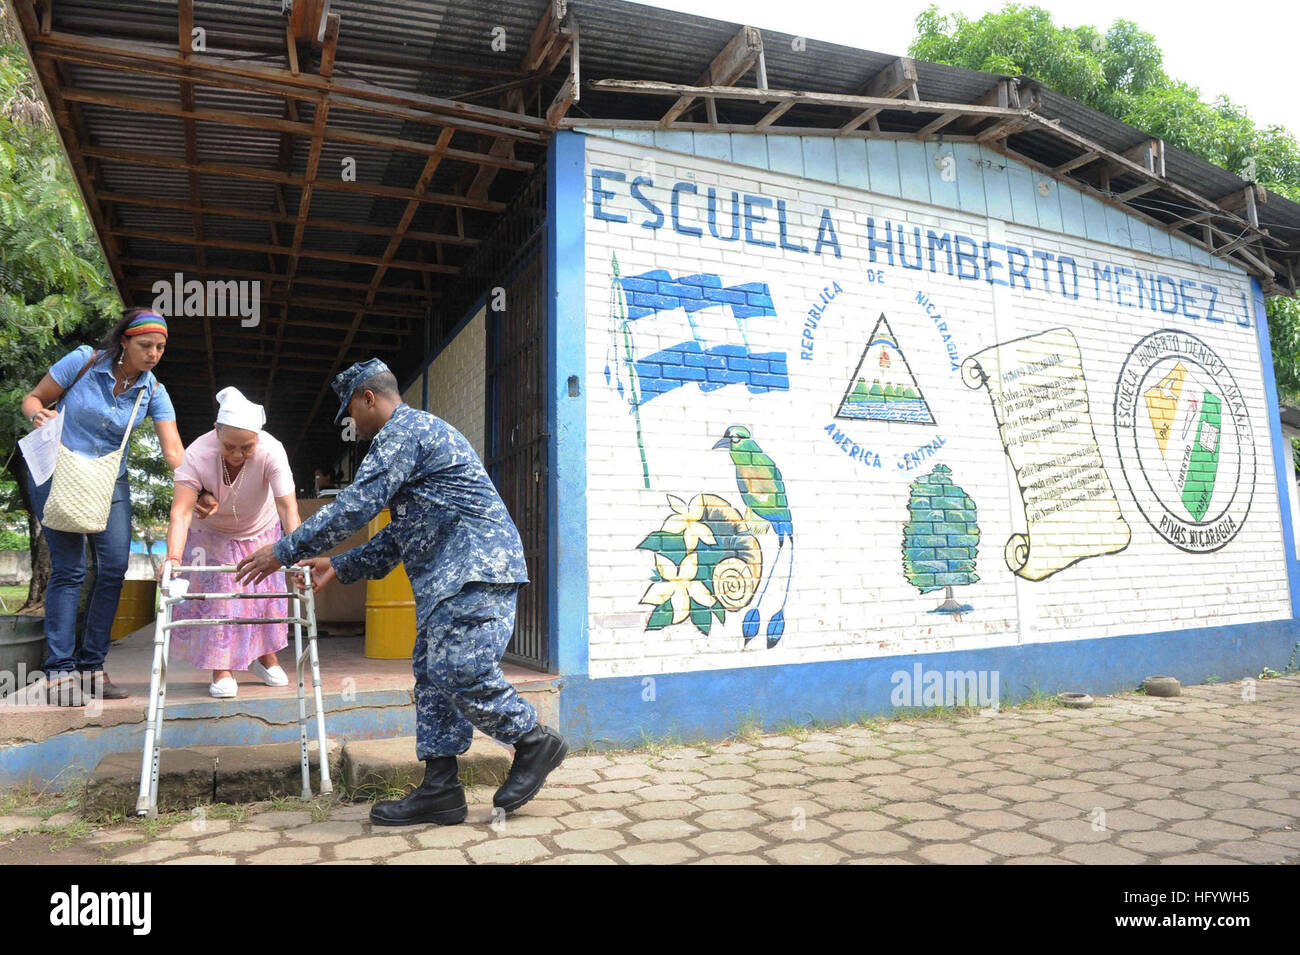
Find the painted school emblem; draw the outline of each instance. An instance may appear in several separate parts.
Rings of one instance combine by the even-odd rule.
[[[1232,374],[1218,355],[1196,336],[1168,328],[1147,336],[1135,346],[1121,370],[1115,400],[1117,445],[1126,480],[1143,515],[1164,540],[1190,553],[1208,553],[1220,549],[1238,533],[1250,508],[1256,475],[1256,453],[1252,426],[1243,396]]]

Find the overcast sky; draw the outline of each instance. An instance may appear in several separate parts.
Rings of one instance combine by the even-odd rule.
[[[1057,25],[1071,27],[1087,23],[1104,30],[1117,18],[1129,19],[1154,36],[1164,55],[1166,73],[1200,88],[1204,100],[1224,93],[1246,108],[1259,125],[1281,124],[1300,136],[1300,100],[1297,96],[1297,48],[1300,8],[1293,0],[1235,0],[1230,4],[1193,1],[1144,0],[1139,4],[1129,0],[1040,0],[1035,5],[1050,10]],[[886,3],[857,0],[654,0],[651,5],[890,54],[904,55],[915,34],[914,19],[928,4],[925,0],[896,0]],[[1005,5],[991,0],[942,0],[937,4],[944,13],[960,12],[973,19]]]

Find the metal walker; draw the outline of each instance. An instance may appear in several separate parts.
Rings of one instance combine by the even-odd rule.
[[[309,567],[296,565],[284,571],[289,590],[285,592],[259,593],[187,593],[188,581],[176,579],[172,576],[188,572],[235,572],[236,565],[199,565],[173,566],[169,563],[164,565],[160,588],[160,610],[155,624],[154,651],[140,785],[136,808],[137,816],[156,817],[160,754],[165,704],[168,657],[171,631],[175,628],[232,624],[288,623],[293,625],[299,709],[299,731],[301,746],[302,799],[312,798],[308,752],[308,719],[305,689],[305,667],[310,663],[319,753],[321,794],[331,794],[333,790],[330,774],[318,652],[315,607]],[[183,600],[288,598],[290,616],[277,618],[213,618],[172,620],[172,608]],[[309,645],[305,654],[302,645],[304,627]]]

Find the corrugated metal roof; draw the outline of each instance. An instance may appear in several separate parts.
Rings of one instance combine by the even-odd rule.
[[[494,0],[480,4],[442,0],[330,0],[341,24],[334,73],[337,84],[363,82],[393,90],[497,107],[499,95],[477,93],[511,80],[549,0]],[[297,213],[303,190],[296,182],[278,183],[220,172],[224,165],[305,176],[311,137],[291,134],[288,166],[280,167],[282,131],[243,124],[234,125],[79,101],[75,106],[93,147],[184,158],[187,126],[193,125],[198,162],[211,166],[197,176],[202,204],[256,210],[262,218],[202,215],[205,239],[276,246],[292,242],[294,223],[269,221],[281,193],[286,215]],[[616,78],[691,84],[740,29],[739,24],[618,0],[569,0],[568,9],[580,26],[583,81]],[[796,47],[790,34],[762,32],[770,88],[853,94],[898,55],[809,40]],[[203,28],[206,52],[243,64],[285,67],[285,22],[271,0],[203,0],[195,6],[195,26]],[[55,32],[102,41],[159,44],[168,51],[177,49],[176,0],[60,0],[52,6]],[[330,254],[379,256],[388,244],[388,234],[408,208],[406,199],[320,187],[313,190],[309,217],[370,227],[365,231],[307,226],[302,248]],[[410,188],[426,164],[427,153],[328,138],[320,151],[319,177],[337,176],[344,158],[354,158],[359,186]],[[90,94],[156,100],[179,108],[181,83],[167,63],[139,69],[65,62],[65,82]],[[190,175],[182,169],[96,158],[97,190],[190,204]],[[1120,152],[1146,139],[1144,133],[1043,88],[1036,111],[1109,149]],[[331,130],[434,144],[441,126],[335,102],[327,121]],[[268,124],[286,117],[285,99],[269,92],[229,88],[202,76],[191,84],[199,109],[222,110]],[[922,62],[917,64],[919,95],[931,102],[973,103],[997,86],[1000,76]],[[672,99],[585,87],[570,115],[633,121],[660,119]],[[343,289],[297,284],[294,297],[358,301],[376,272],[371,265],[301,257],[295,275],[361,286]],[[1211,198],[1238,193],[1248,185],[1239,176],[1175,149],[1167,150],[1166,171],[1180,185]],[[106,210],[113,229],[190,235],[194,218],[189,210],[115,202]],[[499,219],[493,211],[449,209],[421,201],[410,226],[417,231],[455,231],[459,220],[469,237],[484,236]],[[1053,167],[1079,153],[1048,130],[1031,128],[1010,137],[1009,146],[1033,161]],[[187,243],[118,237],[112,247],[128,259],[196,264],[197,248]],[[212,268],[278,272],[288,258],[255,251],[207,247],[202,255]],[[1260,221],[1300,251],[1300,206],[1272,195],[1259,209]],[[392,267],[376,301],[420,304],[425,275]],[[478,167],[446,157],[427,187],[434,193],[460,193]],[[800,104],[780,122],[811,127],[836,127],[846,119],[843,109]],[[1133,199],[1133,206],[1166,221],[1187,212],[1164,191]],[[877,117],[884,131],[913,132],[931,120],[924,114],[889,109]],[[718,102],[721,122],[753,123],[771,104]],[[488,197],[503,202],[518,192],[529,173],[500,169]],[[458,130],[450,142],[454,150],[485,151],[490,139]],[[318,93],[305,90],[298,101],[298,129],[310,129]],[[231,378],[256,390],[266,374],[230,363]],[[310,42],[297,45],[302,73],[314,75],[320,55]],[[535,163],[542,158],[543,144],[516,141],[513,155]],[[441,258],[452,265],[467,261],[473,248],[447,244]],[[563,79],[563,67],[540,88],[542,111]],[[408,261],[424,250],[422,243],[405,240],[396,257]],[[132,265],[130,279],[155,278],[159,270]],[[343,333],[321,328],[320,342],[342,344]],[[188,348],[203,342],[196,328],[180,332]],[[1117,190],[1136,184],[1137,178],[1119,174],[1111,185]],[[247,341],[275,338],[266,327]],[[401,320],[375,316],[375,328]],[[446,279],[435,273],[429,277],[436,290]],[[312,380],[303,390],[314,394],[322,383]],[[396,365],[419,359],[415,348]],[[756,86],[752,72],[738,84]],[[305,350],[295,362],[311,361]]]

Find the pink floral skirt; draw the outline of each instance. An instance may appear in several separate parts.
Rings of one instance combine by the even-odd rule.
[[[288,624],[242,624],[180,628],[172,631],[169,657],[182,659],[202,669],[243,671],[261,656],[286,649],[288,641]],[[208,529],[196,519],[191,525],[182,557],[186,565],[196,564],[217,565],[235,564],[262,547],[272,543],[281,536],[278,521],[254,539],[233,539]],[[252,617],[283,617],[288,615],[286,598],[182,601],[173,606],[173,619]],[[237,584],[234,573],[220,572],[192,572],[184,575],[190,582],[189,593],[284,592],[288,589],[282,571],[253,586]]]

